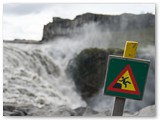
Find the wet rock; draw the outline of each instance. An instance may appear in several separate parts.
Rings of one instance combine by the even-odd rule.
[[[23,110],[14,110],[13,113],[10,114],[10,116],[26,116],[27,114],[27,112],[26,111],[22,109]]]
[[[123,51],[119,49],[106,49],[108,50],[93,48],[89,48],[91,49],[86,49],[82,51],[72,60],[69,63],[66,71],[68,75],[73,78],[74,81],[78,91],[79,91],[84,100],[91,97],[97,93],[103,87],[104,83],[105,76],[108,57],[109,54],[122,55],[122,53]]]
[[[24,116],[28,115],[29,107],[29,105],[25,106],[21,106],[12,104],[4,104],[3,107],[3,115],[6,116]]]
[[[58,116],[56,117],[71,116],[94,116],[98,117],[111,116],[111,110],[109,110],[97,111],[90,107],[89,106],[85,107],[81,107],[74,109],[72,109],[64,105],[60,106],[55,106],[53,105],[49,106],[45,106],[41,108],[36,107],[31,105],[26,105],[8,104],[4,104],[3,107],[3,116],[36,116],[49,117],[53,117]],[[156,112],[156,106],[154,105],[150,106],[149,106],[142,109],[141,110],[134,113],[126,112],[126,110],[123,114],[123,116],[155,116]]]
[[[98,111],[93,110],[91,107],[87,107],[83,115],[84,116],[90,116],[98,114]]]
[[[110,115],[110,111],[109,110],[101,112],[99,111],[97,111],[88,106],[89,107],[80,107],[73,110],[76,112],[76,116],[109,116]]]
[[[152,117],[156,115],[156,106],[154,105],[150,106],[148,106],[142,109],[138,112],[135,113],[134,116],[148,116]]]
[[[123,116],[134,116],[147,117],[154,117],[156,114],[156,106],[154,105],[149,106],[145,107],[138,111],[134,113],[125,112],[124,111]]]
[[[76,112],[76,116],[82,116],[84,113],[86,109],[86,107],[80,107],[73,110]]]
[[[70,108],[66,106],[55,106],[57,107],[50,105],[52,106],[45,106],[41,108],[35,108],[30,110],[28,114],[30,116],[46,116],[44,117],[48,116],[46,117],[55,116],[53,117],[58,116],[56,117],[60,116],[62,117],[63,116],[75,116],[76,115],[75,111]]]
[[[25,105],[9,104],[4,104],[3,107],[3,115],[6,116],[46,116],[44,117],[49,116],[73,116],[77,115],[75,111],[70,108],[66,106],[56,106],[56,107],[52,105],[50,106],[45,106],[41,108],[36,107],[32,105]]]

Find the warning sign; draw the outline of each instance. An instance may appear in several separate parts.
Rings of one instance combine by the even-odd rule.
[[[109,90],[121,92],[126,93],[135,94],[139,95],[140,94],[139,90],[137,86],[137,83],[136,82],[132,71],[130,65],[127,65],[122,71],[109,86],[108,89]]]
[[[104,92],[107,95],[111,95],[121,97],[134,99],[141,100],[143,97],[144,90],[147,76],[148,72],[149,66],[150,61],[146,60],[139,59],[123,58],[124,57],[110,55],[108,61],[108,69],[106,75],[106,80]]]

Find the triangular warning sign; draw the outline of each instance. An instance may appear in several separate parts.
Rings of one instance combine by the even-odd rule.
[[[140,95],[140,92],[138,87],[134,76],[131,68],[130,65],[127,65],[121,72],[113,81],[108,87],[107,90],[112,91],[118,92],[131,94]]]

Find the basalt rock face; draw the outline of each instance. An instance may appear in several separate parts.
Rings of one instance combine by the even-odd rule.
[[[54,37],[70,36],[68,37],[75,35],[75,34],[79,34],[84,30],[80,28],[82,27],[86,24],[92,23],[96,23],[100,26],[102,31],[104,30],[104,31],[109,29],[111,31],[122,31],[133,30],[137,30],[149,28],[154,28],[155,26],[155,15],[147,13],[148,14],[143,14],[137,15],[131,14],[113,15],[105,15],[97,14],[88,13],[80,15],[79,15],[75,17],[76,18],[72,20],[68,19],[64,19],[56,17],[53,18],[53,21],[44,26],[43,33],[42,42],[50,40],[56,38]]]
[[[124,50],[118,49],[107,49],[107,50],[95,48],[89,48],[91,49],[86,49],[81,51],[74,59],[69,62],[68,66],[66,72],[67,70],[68,75],[73,78],[74,81],[77,89],[80,93],[83,98],[84,99],[86,100],[94,95],[103,87],[105,76],[107,63],[108,57],[111,54],[118,55],[122,55],[123,51]]]

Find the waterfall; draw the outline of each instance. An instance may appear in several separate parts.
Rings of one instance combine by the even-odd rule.
[[[4,103],[27,104],[31,104],[38,107],[42,107],[46,105],[52,105],[57,106],[64,105],[68,106],[72,108],[76,108],[82,106],[86,106],[86,104],[81,98],[81,96],[76,93],[75,88],[74,82],[70,79],[67,78],[65,73],[64,70],[66,65],[66,61],[67,61],[63,53],[63,51],[57,51],[57,49],[52,47],[52,45],[38,45],[20,44],[16,44],[4,43],[3,49],[4,51],[3,64],[3,76],[4,80],[3,85],[3,89]]]

